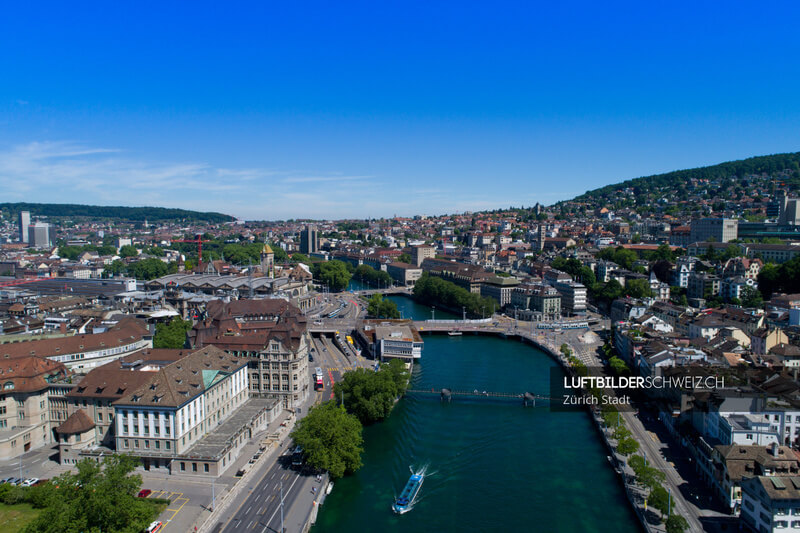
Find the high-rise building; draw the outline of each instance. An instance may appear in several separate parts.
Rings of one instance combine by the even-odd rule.
[[[318,252],[318,233],[316,227],[312,225],[307,225],[302,231],[300,237],[300,253],[309,254]]]
[[[30,211],[21,211],[19,215],[20,238],[19,242],[25,243],[29,243],[28,229],[30,222]]]
[[[436,254],[436,250],[433,246],[425,245],[420,245],[411,247],[411,264],[420,267],[425,259],[434,258]]]
[[[46,248],[52,246],[55,241],[55,228],[49,224],[41,222],[37,222],[28,226],[28,245],[35,248]]]

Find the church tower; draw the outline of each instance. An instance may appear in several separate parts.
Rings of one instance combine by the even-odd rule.
[[[540,252],[544,251],[545,245],[545,234],[544,223],[540,223],[538,228],[537,243],[537,247]]]
[[[261,267],[262,273],[272,280],[274,277],[274,253],[268,244],[265,243],[260,255],[261,261]]]

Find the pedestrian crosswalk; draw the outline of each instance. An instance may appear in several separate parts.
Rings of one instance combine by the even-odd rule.
[[[344,366],[340,367],[328,367],[328,370],[334,372],[338,372],[342,373],[350,371],[355,370],[355,367],[351,366]]]

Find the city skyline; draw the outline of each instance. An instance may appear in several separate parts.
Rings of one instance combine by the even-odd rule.
[[[792,67],[799,48],[790,27],[798,8],[724,10],[630,5],[615,12],[591,5],[560,7],[508,3],[488,12],[473,4],[454,9],[449,5],[335,9],[313,4],[306,13],[289,6],[247,6],[218,13],[206,5],[187,13],[167,6],[154,16],[146,9],[81,12],[56,4],[34,14],[25,6],[12,6],[0,33],[7,77],[0,91],[0,171],[7,201],[62,202],[104,205],[148,205],[224,212],[245,219],[330,219],[428,215],[558,202],[597,187],[635,177],[798,149],[800,104],[791,92],[799,76]]]

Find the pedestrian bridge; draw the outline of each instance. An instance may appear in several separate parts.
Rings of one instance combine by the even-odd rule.
[[[512,393],[472,390],[460,390],[445,388],[440,389],[432,388],[430,389],[408,389],[406,393],[429,395],[438,395],[441,401],[451,402],[453,398],[481,399],[494,400],[508,400],[521,401],[524,406],[536,406],[536,401],[556,402],[563,403],[563,399],[529,392],[521,393]]]

